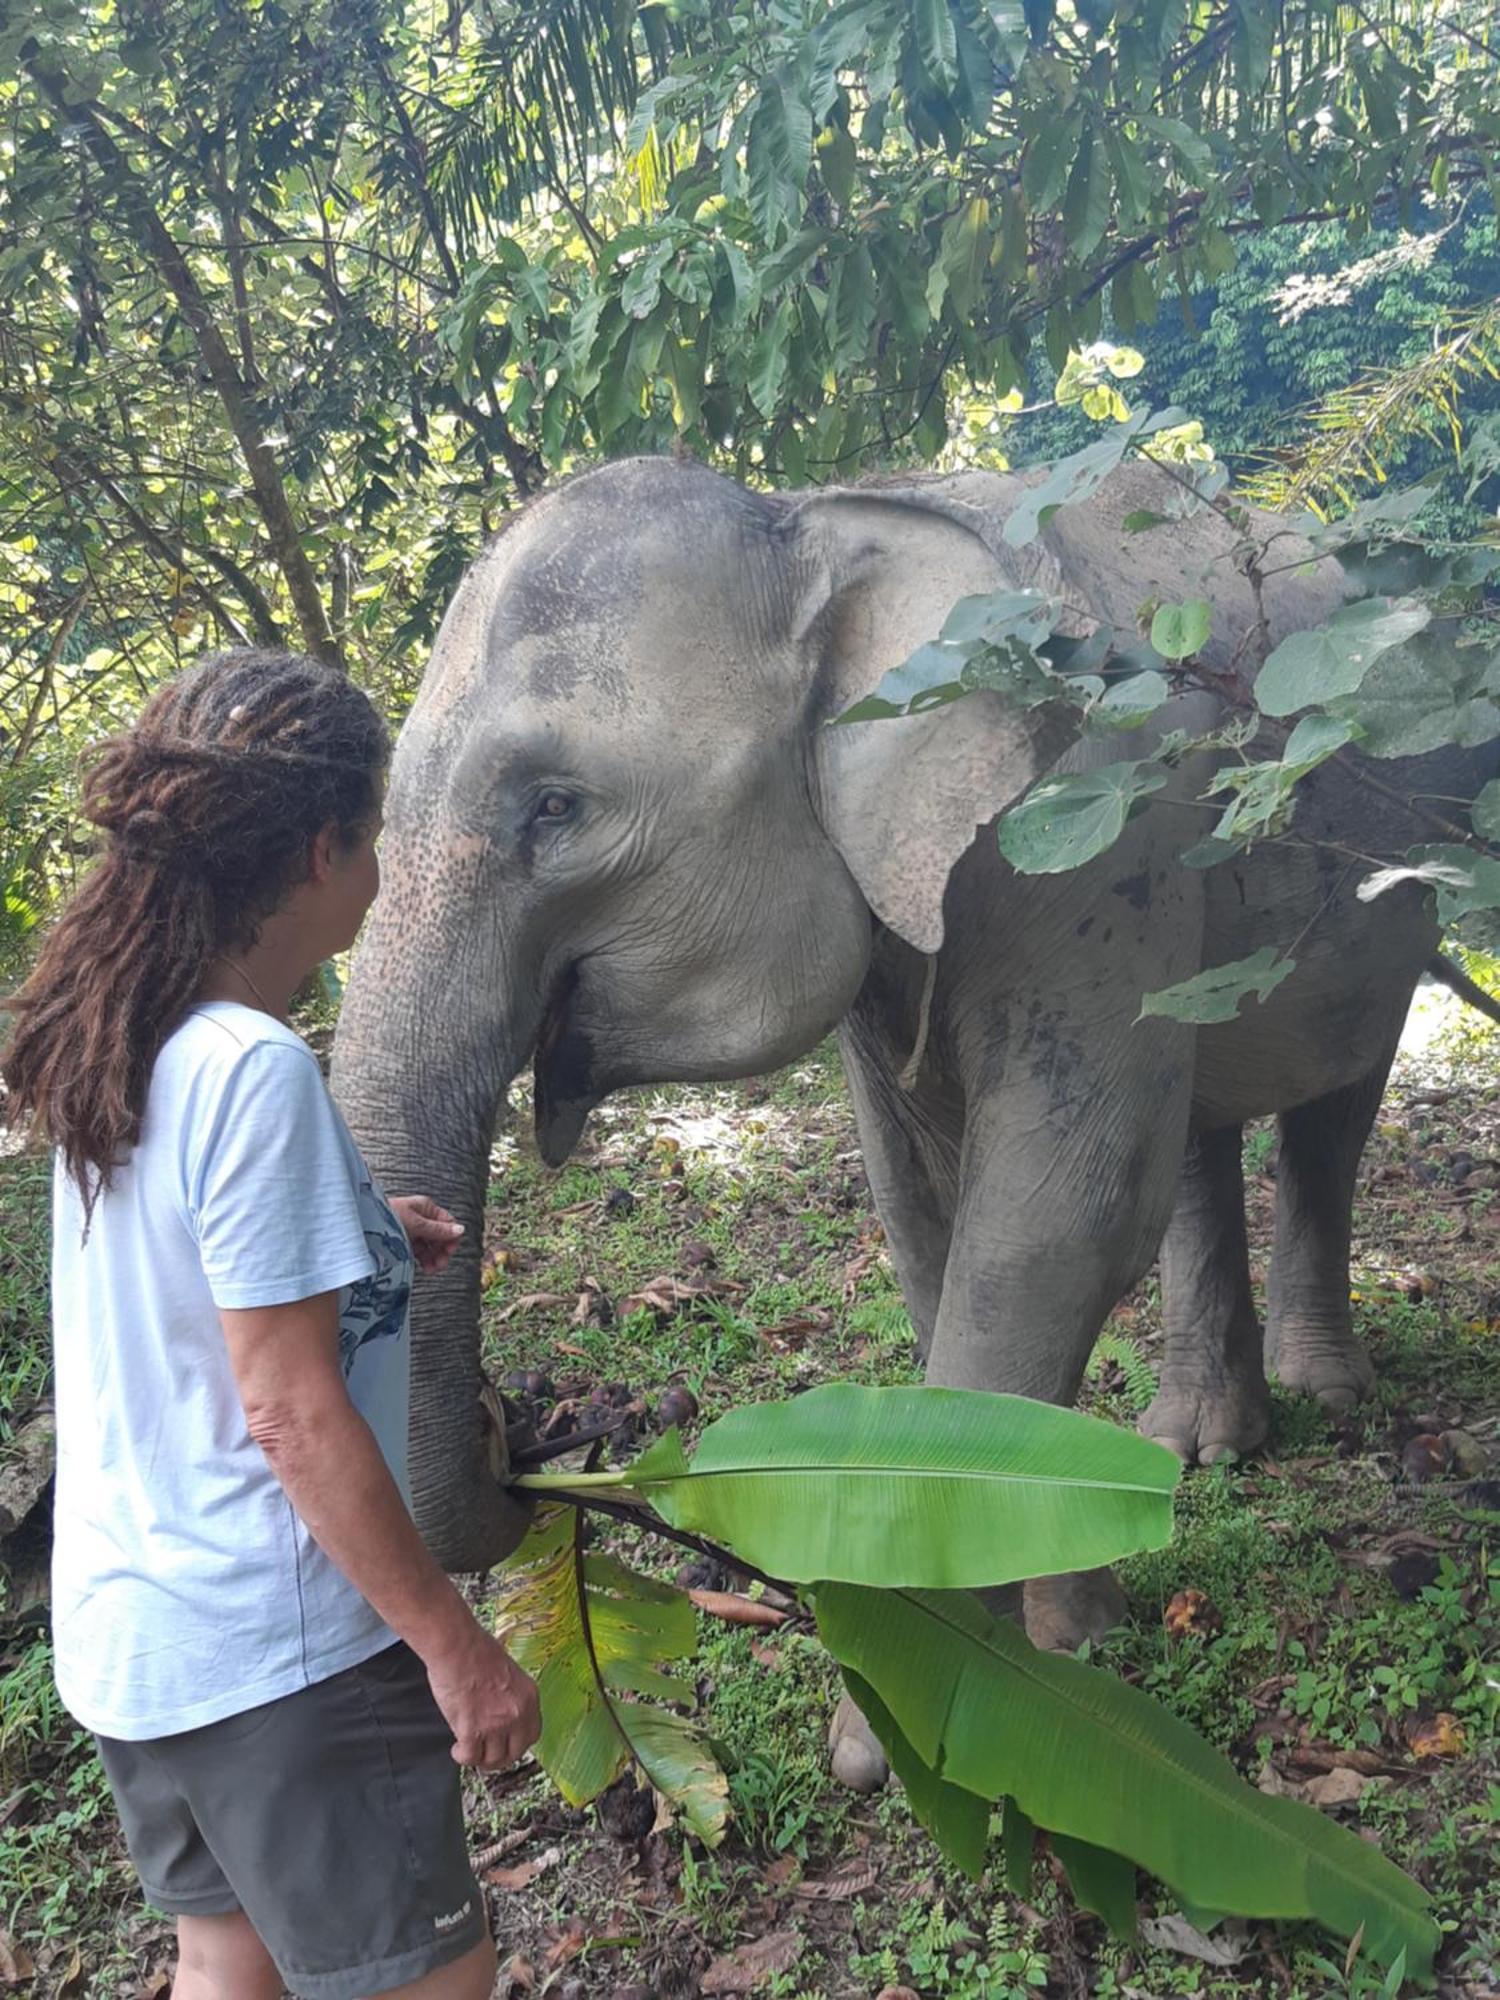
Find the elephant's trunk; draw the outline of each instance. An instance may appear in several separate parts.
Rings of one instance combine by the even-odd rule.
[[[442,1275],[416,1274],[412,1305],[412,1388],[409,1466],[414,1516],[427,1546],[448,1571],[483,1571],[511,1552],[524,1528],[524,1518],[494,1476],[495,1432],[482,1407],[478,1328],[483,1229],[489,1158],[500,1100],[525,1055],[502,1020],[481,1020],[481,1000],[493,1005],[493,967],[478,968],[461,939],[413,937],[399,900],[378,915],[357,958],[341,1015],[333,1062],[334,1091],[372,1172],[389,1194],[425,1193],[450,1210],[466,1229],[452,1261]]]

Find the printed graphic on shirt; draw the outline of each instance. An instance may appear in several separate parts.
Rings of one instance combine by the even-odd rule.
[[[360,1348],[370,1341],[399,1337],[405,1322],[411,1290],[413,1260],[407,1238],[394,1214],[376,1193],[369,1178],[359,1180],[358,1199],[367,1244],[377,1264],[374,1273],[346,1288],[340,1307],[340,1354],[345,1378],[349,1376]]]

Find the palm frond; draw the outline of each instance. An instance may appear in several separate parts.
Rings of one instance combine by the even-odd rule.
[[[1466,394],[1483,382],[1500,380],[1500,298],[1452,319],[1436,332],[1430,351],[1402,368],[1369,372],[1350,385],[1336,391],[1306,413],[1306,441],[1282,453],[1247,482],[1248,496],[1260,505],[1279,510],[1308,507],[1325,518],[1354,506],[1361,489],[1385,483],[1387,467],[1417,438],[1427,438],[1459,452],[1464,444],[1461,405]]]

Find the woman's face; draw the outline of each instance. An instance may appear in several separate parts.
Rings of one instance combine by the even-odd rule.
[[[376,848],[382,822],[378,811],[371,825],[350,842],[340,838],[334,828],[325,833],[327,864],[319,885],[320,917],[326,919],[327,957],[351,948],[380,886],[380,871]]]

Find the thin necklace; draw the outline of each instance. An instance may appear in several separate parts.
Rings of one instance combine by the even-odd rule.
[[[232,971],[238,974],[264,1009],[274,1017],[279,1018],[276,1011],[267,1000],[246,969],[220,954],[215,954],[215,961],[224,965]]]

